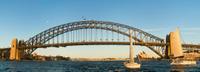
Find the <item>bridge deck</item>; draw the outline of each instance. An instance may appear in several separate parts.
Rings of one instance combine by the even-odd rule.
[[[69,43],[61,43],[51,44],[37,45],[29,46],[25,46],[19,47],[23,49],[36,48],[40,48],[55,47],[62,47],[71,46],[86,45],[129,45],[129,42],[71,42]],[[148,46],[159,46],[164,47],[168,45],[169,44],[163,43],[149,42],[148,43],[138,42],[134,42],[133,45]],[[185,49],[188,48],[188,49],[193,48],[200,48],[200,45],[190,44],[182,44],[182,45]],[[10,48],[0,48],[0,51],[6,50]]]

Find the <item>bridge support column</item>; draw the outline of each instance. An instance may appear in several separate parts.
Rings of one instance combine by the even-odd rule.
[[[4,56],[3,51],[2,50],[1,52],[0,50],[0,55],[2,61]]]
[[[4,60],[5,58],[5,54],[2,50],[1,52],[1,60]]]
[[[167,51],[168,49],[167,54],[170,58],[174,58],[183,56],[183,52],[181,42],[179,29],[177,29],[173,32],[170,32],[169,36],[167,37],[169,45],[168,47],[167,45]]]
[[[169,45],[166,45],[165,56],[166,59],[169,59],[170,58],[171,50]],[[170,37],[169,33],[166,37],[166,44],[169,44],[170,42]]]
[[[20,60],[20,51],[18,47],[18,41],[15,37],[15,39],[13,39],[11,44],[10,55],[9,59],[12,60]]]

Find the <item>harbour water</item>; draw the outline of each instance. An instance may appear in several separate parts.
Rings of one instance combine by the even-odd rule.
[[[81,61],[0,61],[0,72],[126,72],[130,71],[124,68],[123,63],[125,61],[89,61],[85,62]],[[191,66],[183,67],[174,67],[170,66],[169,61],[165,60],[161,60],[163,61],[144,61],[141,63],[142,65],[140,69],[135,71],[142,72],[200,72],[200,66],[195,66],[189,67]]]

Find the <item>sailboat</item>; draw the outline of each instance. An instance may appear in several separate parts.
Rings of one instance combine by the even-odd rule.
[[[130,37],[129,35],[130,47],[129,45],[130,49],[129,56],[129,61],[128,62],[124,62],[124,66],[129,69],[136,69],[140,68],[140,64],[134,62],[133,52],[134,52],[133,44],[132,37],[132,30],[129,30],[129,33]]]

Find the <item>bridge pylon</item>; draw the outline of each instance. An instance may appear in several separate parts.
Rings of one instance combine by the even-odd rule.
[[[10,55],[9,59],[12,60],[20,60],[20,51],[18,47],[18,40],[15,38],[14,38],[11,43]]]
[[[166,42],[170,45],[167,46],[166,56],[167,54],[168,58],[173,58],[182,57],[183,55],[183,51],[181,42],[180,33],[179,29],[177,28],[174,32],[170,32],[169,36],[168,34],[167,36],[166,40],[167,38]]]

